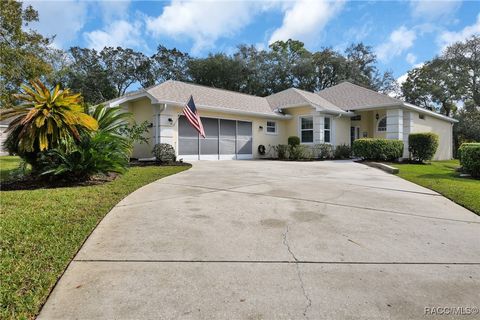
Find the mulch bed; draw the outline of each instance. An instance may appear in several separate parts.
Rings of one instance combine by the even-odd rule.
[[[90,179],[77,181],[73,180],[64,180],[60,179],[51,181],[47,180],[36,179],[30,176],[25,177],[21,179],[3,182],[0,185],[0,190],[3,191],[26,190],[45,189],[72,187],[87,186],[100,185],[115,180],[119,175],[115,173],[110,173],[107,175],[102,175],[91,177]]]

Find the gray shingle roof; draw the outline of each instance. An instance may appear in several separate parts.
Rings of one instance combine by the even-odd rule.
[[[366,88],[347,82],[343,82],[339,84],[318,92],[317,94],[343,110],[356,110],[382,106],[399,105],[403,105],[403,101],[399,100]]]
[[[294,88],[290,88],[269,96],[266,98],[270,105],[273,109],[280,108],[285,108],[303,105],[311,105],[320,109],[323,111],[330,111],[338,113],[342,113],[344,111],[339,108],[325,99],[315,93],[309,92]]]
[[[208,87],[177,81],[170,80],[158,85],[145,90],[158,100],[166,103],[171,102],[184,105],[192,94],[197,106],[224,108],[247,112],[264,113],[268,113],[273,114],[273,110],[265,98],[226,90]]]

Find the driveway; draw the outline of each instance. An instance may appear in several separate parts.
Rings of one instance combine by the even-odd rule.
[[[305,162],[253,161],[195,162],[192,169],[160,180],[138,190],[119,203],[104,219],[86,242],[53,291],[40,315],[40,319],[294,319],[434,319],[440,313],[462,313],[461,319],[475,319],[480,305],[480,217],[436,193],[376,169],[348,161]]]

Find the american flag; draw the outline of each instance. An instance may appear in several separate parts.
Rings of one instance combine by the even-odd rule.
[[[183,110],[183,113],[192,126],[194,127],[203,138],[205,138],[205,134],[203,126],[201,120],[194,103],[193,97],[192,95]]]

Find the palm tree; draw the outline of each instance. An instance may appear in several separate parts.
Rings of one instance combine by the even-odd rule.
[[[22,103],[18,105],[0,112],[0,120],[8,119],[15,117],[7,129],[8,137],[7,136],[6,146],[9,151],[20,155],[29,153],[34,154],[58,146],[62,143],[70,141],[73,139],[77,140],[81,139],[80,131],[92,132],[98,130],[98,122],[92,117],[84,112],[84,108],[81,104],[82,100],[80,94],[72,94],[69,89],[61,90],[58,84],[53,90],[48,90],[41,81],[37,79],[30,82],[31,86],[22,85],[22,93],[13,96]]]

